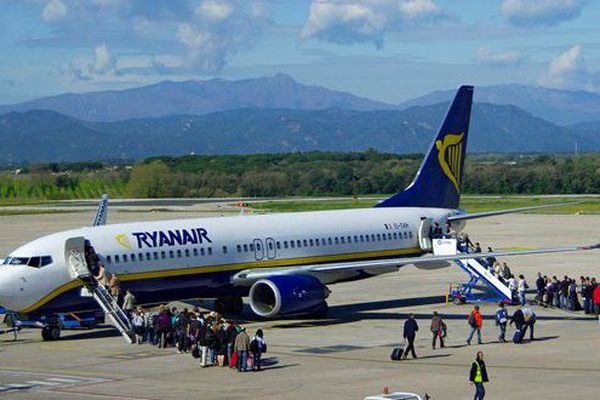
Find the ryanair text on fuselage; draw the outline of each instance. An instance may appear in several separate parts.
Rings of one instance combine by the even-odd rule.
[[[166,246],[172,246],[194,244],[202,244],[205,239],[207,243],[212,243],[211,239],[208,236],[207,230],[203,228],[194,228],[190,229],[181,229],[162,231],[140,232],[133,232],[132,234],[137,240],[137,246],[139,249],[146,248],[152,248]]]

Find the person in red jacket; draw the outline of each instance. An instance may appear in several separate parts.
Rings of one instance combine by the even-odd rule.
[[[467,344],[470,345],[473,337],[476,332],[477,334],[478,344],[482,344],[481,334],[481,330],[483,323],[483,317],[479,310],[479,306],[475,305],[468,317],[468,321],[470,328],[471,326],[471,331],[467,339]]]
[[[593,300],[595,307],[596,316],[598,317],[598,316],[600,312],[600,285],[597,285],[593,293]]]

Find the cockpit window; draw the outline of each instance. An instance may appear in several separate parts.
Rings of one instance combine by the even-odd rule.
[[[29,260],[29,258],[23,257],[11,257],[9,263],[11,265],[27,265]]]
[[[3,262],[4,265],[21,265],[33,267],[38,268],[43,267],[52,263],[53,261],[51,256],[36,256],[32,257],[10,257],[6,258]]]

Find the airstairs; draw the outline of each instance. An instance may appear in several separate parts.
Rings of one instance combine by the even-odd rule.
[[[90,271],[86,262],[83,250],[85,247],[85,240],[82,236],[66,240],[65,250],[67,262],[71,269],[71,273],[73,277],[80,280],[85,287],[81,290],[86,290],[90,293],[101,308],[128,343],[132,343],[132,328],[130,320],[118,304],[116,300],[103,285],[100,285]]]
[[[457,259],[453,261],[464,271],[469,275],[470,279],[468,283],[462,285],[456,290],[462,299],[471,300],[475,298],[472,292],[480,282],[484,284],[496,294],[499,300],[508,302],[512,302],[513,300],[511,291],[506,284],[495,275],[491,271],[492,266],[484,259],[473,253],[474,258],[462,259]],[[455,239],[445,239],[433,239],[433,246],[434,254],[457,255],[468,254],[470,249],[466,243],[460,242]]]

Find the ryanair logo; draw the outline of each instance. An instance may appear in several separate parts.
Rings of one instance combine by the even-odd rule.
[[[126,234],[117,234],[114,238],[120,246],[127,250],[132,250],[133,248]]]
[[[451,133],[445,135],[444,140],[437,140],[435,144],[438,151],[438,161],[443,172],[453,184],[458,192],[460,193],[462,158],[463,148],[463,141],[464,133],[458,134],[449,134]]]

